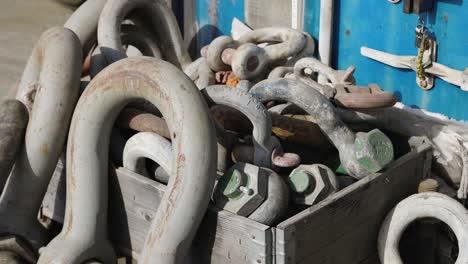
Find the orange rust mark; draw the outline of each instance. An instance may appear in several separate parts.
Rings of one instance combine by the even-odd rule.
[[[226,83],[226,85],[233,87],[236,87],[239,82],[240,82],[240,78],[236,76],[232,77],[229,77]]]
[[[43,154],[48,155],[49,151],[49,148],[47,143],[43,143],[40,147],[40,150]]]

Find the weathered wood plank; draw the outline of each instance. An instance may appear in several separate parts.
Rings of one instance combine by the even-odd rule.
[[[272,263],[272,255],[271,251],[272,241],[272,229],[249,219],[210,206],[203,221],[193,244],[192,255],[195,263],[263,263],[267,264]],[[125,254],[136,258],[141,250],[147,233],[165,189],[164,185],[122,168],[115,170],[115,177],[110,177],[110,209],[109,219],[111,235],[115,245]],[[65,195],[65,181],[61,170],[58,170],[52,180],[43,204],[42,215],[63,223]]]
[[[417,191],[417,186],[423,175],[428,175],[431,159],[431,148],[427,146],[416,151],[411,152],[400,158],[386,171],[382,174],[373,174],[329,197],[320,203],[307,209],[279,224],[276,229],[276,257],[277,263],[320,263],[349,264],[360,263],[376,252],[377,236],[381,223],[388,212],[401,200]]]

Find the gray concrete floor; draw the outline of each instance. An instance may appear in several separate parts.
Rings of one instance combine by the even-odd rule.
[[[51,27],[63,25],[72,12],[72,8],[58,3],[52,0],[0,0],[2,5],[0,8],[0,96],[2,96],[19,81],[27,60],[34,45],[44,31]]]

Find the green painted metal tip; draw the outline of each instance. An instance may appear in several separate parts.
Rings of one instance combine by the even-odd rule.
[[[289,180],[291,188],[294,192],[299,193],[303,193],[307,191],[310,187],[312,183],[311,181],[311,177],[307,171],[301,170],[296,170],[290,175]]]
[[[235,199],[240,197],[243,194],[239,187],[244,183],[246,176],[244,173],[236,169],[232,170],[230,170],[225,173],[221,178],[219,184],[220,184],[220,188],[222,191],[223,195],[231,199]]]

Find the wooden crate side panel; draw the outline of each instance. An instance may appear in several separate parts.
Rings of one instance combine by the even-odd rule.
[[[268,264],[272,263],[272,228],[246,218],[210,206],[200,227],[193,243],[192,254],[197,259],[189,263],[207,263],[218,264],[231,263],[235,264],[248,263],[263,263]],[[125,254],[136,258],[141,250],[147,233],[160,201],[164,193],[165,186],[156,182],[122,168],[118,168],[115,177],[111,177],[109,193],[110,197],[109,215],[110,233],[115,245]],[[64,174],[56,173],[53,177],[43,204],[42,215],[63,223],[65,198],[57,195],[65,195],[65,185]]]
[[[377,236],[381,223],[386,215],[399,201],[416,192],[418,183],[430,164],[431,149],[427,147],[418,151],[412,152],[400,158],[384,174],[373,174],[329,197],[320,203],[298,214],[278,225],[276,232],[276,247],[277,263],[320,263],[349,264],[359,263],[375,253]]]

